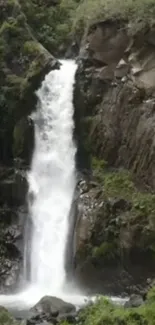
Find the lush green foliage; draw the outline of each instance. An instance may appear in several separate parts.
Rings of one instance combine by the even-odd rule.
[[[8,0],[0,2],[0,69],[1,73],[0,84],[0,143],[1,150],[0,155],[0,159],[9,160],[12,156],[12,138],[14,126],[21,117],[31,112],[33,108],[34,91],[36,88],[36,81],[40,75],[47,63],[48,59],[43,48],[34,37],[27,22],[27,18],[22,11],[19,1],[15,0]]]
[[[21,0],[22,7],[25,14],[31,27],[32,27],[35,34],[38,40],[49,50],[53,53],[60,51],[59,47],[66,47],[71,38],[72,23],[72,19],[71,19],[79,1],[73,0],[62,0],[56,5],[49,5],[43,0],[40,6],[36,1],[31,0],[25,1],[26,0]]]
[[[87,307],[82,311],[80,315],[78,324],[83,325],[154,325],[155,323],[155,300],[151,302],[150,301],[146,302],[146,304],[138,308],[124,308],[120,306],[117,306],[111,303],[108,299],[104,298],[100,298],[94,305],[91,305]],[[67,325],[67,322],[65,322],[61,325]]]
[[[74,14],[74,20],[73,25],[75,30],[80,30],[89,25],[99,20],[115,18],[120,19],[118,18],[129,20],[131,25],[133,26],[132,30],[136,31],[135,29],[140,28],[146,24],[152,25],[155,21],[155,1],[153,0],[107,0],[84,0],[80,2],[80,3]]]
[[[155,193],[142,192],[138,191],[134,183],[130,172],[126,170],[109,171],[107,168],[107,163],[103,160],[99,160],[96,158],[92,158],[92,165],[95,178],[103,185],[104,191],[106,197],[123,198],[132,201],[132,212],[134,215],[143,217],[148,216],[155,227]]]

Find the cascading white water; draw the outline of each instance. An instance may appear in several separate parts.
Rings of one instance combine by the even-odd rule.
[[[75,146],[73,142],[73,106],[72,102],[74,77],[76,69],[76,64],[72,61],[63,61],[60,70],[54,70],[47,75],[40,89],[37,93],[39,100],[37,111],[33,115],[35,127],[35,148],[32,163],[31,170],[28,176],[29,186],[29,191],[33,199],[29,205],[29,211],[32,221],[33,226],[31,248],[31,258],[30,262],[31,268],[31,273],[30,282],[41,290],[44,294],[48,294],[60,295],[65,281],[65,252],[69,226],[69,215],[75,187]]]
[[[74,61],[70,60],[64,60],[59,70],[52,70],[46,77],[41,87],[37,92],[38,100],[37,110],[32,115],[35,126],[35,145],[31,168],[28,174],[29,190],[29,216],[32,223],[31,240],[27,240],[25,244],[25,268],[27,268],[27,247],[30,254],[30,258],[29,262],[30,268],[30,280],[28,286],[16,295],[0,296],[0,301],[3,305],[17,307],[32,306],[42,297],[47,294],[56,296],[79,305],[84,302],[85,297],[74,288],[66,290],[66,283],[65,260],[66,246],[69,228],[69,216],[76,183],[75,158],[76,149],[73,140],[73,132],[74,126],[73,115],[74,111],[73,106],[73,89],[74,77],[76,70],[76,65]]]

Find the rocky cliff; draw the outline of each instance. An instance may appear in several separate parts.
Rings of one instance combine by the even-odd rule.
[[[80,213],[76,236],[77,250],[75,259],[77,278],[84,283],[92,287],[98,286],[99,290],[105,292],[118,293],[124,291],[128,292],[139,290],[143,291],[146,281],[150,282],[150,277],[154,276],[155,259],[154,250],[155,226],[155,199],[154,190],[155,186],[154,153],[155,130],[154,126],[155,116],[154,110],[155,100],[155,45],[154,41],[155,29],[148,26],[137,32],[131,34],[130,25],[124,20],[108,19],[92,25],[83,39],[79,56],[74,97],[77,138],[79,144],[78,165],[80,169],[89,169],[90,175],[92,167],[92,175],[89,181],[82,182],[80,198],[83,209]],[[86,159],[81,159],[85,155]]]

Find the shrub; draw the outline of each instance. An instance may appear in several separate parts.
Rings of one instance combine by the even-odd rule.
[[[84,325],[154,325],[155,315],[155,302],[141,306],[142,307],[131,309],[133,308],[126,308],[112,304],[109,300],[104,298],[99,298],[96,303],[85,308],[84,309],[79,315],[77,324]],[[63,325],[67,325],[67,321],[61,324]]]

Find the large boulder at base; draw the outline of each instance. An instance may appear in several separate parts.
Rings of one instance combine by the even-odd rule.
[[[39,314],[49,314],[54,317],[55,316],[69,314],[75,311],[75,306],[60,299],[55,297],[49,296],[45,296],[30,310]]]

